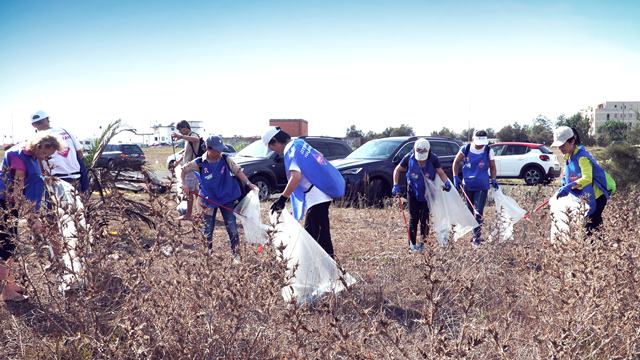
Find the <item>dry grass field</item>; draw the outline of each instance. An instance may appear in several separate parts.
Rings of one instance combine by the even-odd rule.
[[[598,237],[586,239],[577,218],[566,242],[549,243],[550,218],[546,209],[517,225],[514,241],[490,241],[478,248],[471,247],[466,237],[444,249],[437,246],[431,234],[425,254],[409,254],[403,220],[398,208],[371,209],[331,208],[332,234],[339,264],[359,281],[347,291],[302,306],[282,301],[281,288],[285,285],[284,264],[276,259],[274,247],[266,246],[263,253],[242,241],[242,262],[237,265],[232,264],[226,232],[220,222],[215,230],[215,252],[207,253],[199,224],[177,223],[173,202],[166,196],[138,196],[146,205],[136,205],[114,190],[102,200],[93,198],[87,212],[94,242],[90,245],[87,232],[79,232],[79,250],[84,256],[86,288],[63,297],[57,290],[60,266],[49,262],[43,241],[30,238],[28,229],[22,228],[17,260],[19,277],[31,297],[27,303],[7,303],[0,308],[0,357],[12,359],[50,358],[59,359],[112,359],[319,358],[413,359],[417,358],[594,359],[627,359],[640,357],[640,271],[640,232],[635,225],[640,214],[636,193],[616,194],[605,212],[605,226]],[[507,191],[529,210],[552,192],[552,187],[513,187]],[[485,210],[487,235],[496,224],[492,206]],[[136,213],[146,214],[151,223],[142,222]]]

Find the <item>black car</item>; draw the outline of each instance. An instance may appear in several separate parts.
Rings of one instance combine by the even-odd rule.
[[[414,136],[406,136],[402,137],[391,137],[372,140],[364,144],[344,159],[332,161],[331,162],[341,173],[345,179],[346,185],[346,200],[352,201],[364,196],[368,205],[380,205],[383,199],[390,196],[393,183],[393,172],[404,156],[413,150],[414,143],[420,137]],[[451,168],[456,155],[462,145],[458,140],[442,137],[424,136],[431,143],[431,151],[437,155],[446,174],[451,178],[452,174]],[[402,188],[406,188],[406,179],[404,175],[400,179]]]
[[[284,166],[284,158],[280,155],[269,151],[261,140],[257,140],[238,152],[233,159],[242,169],[251,182],[259,187],[260,191],[260,200],[264,200],[272,193],[280,192],[285,188],[287,181]],[[346,142],[339,138],[308,136],[303,136],[302,138],[314,148],[323,154],[326,159],[331,160],[344,158],[353,151]]]
[[[96,166],[106,168],[110,170],[140,170],[145,162],[145,156],[139,145],[133,144],[107,144],[97,162]]]

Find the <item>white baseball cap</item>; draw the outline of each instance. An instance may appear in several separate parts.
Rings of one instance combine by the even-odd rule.
[[[489,144],[487,133],[485,130],[476,130],[474,133],[473,139],[473,143],[476,145],[483,145],[481,146],[488,145],[488,142]]]
[[[36,122],[40,121],[49,117],[47,113],[43,111],[36,111],[31,117],[31,122],[32,124]]]
[[[266,147],[267,146],[268,148],[269,143],[274,136],[280,131],[280,128],[278,127],[270,127],[262,136],[262,140]]]
[[[554,139],[553,143],[550,145],[553,147],[559,147],[565,143],[570,139],[575,136],[574,132],[573,131],[570,127],[566,126],[561,126],[557,128],[556,128],[553,135]]]
[[[430,147],[430,143],[427,139],[423,138],[418,138],[420,139],[417,139],[414,145],[414,155],[416,160],[423,161],[427,159],[429,154]]]

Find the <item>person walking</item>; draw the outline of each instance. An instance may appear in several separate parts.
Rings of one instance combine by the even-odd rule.
[[[424,249],[424,243],[429,232],[429,205],[426,196],[426,187],[425,180],[428,179],[434,181],[436,174],[440,177],[444,184],[443,189],[450,192],[452,186],[450,181],[447,177],[443,170],[437,155],[431,151],[430,144],[428,140],[424,138],[418,138],[414,144],[414,150],[403,157],[401,161],[394,170],[393,175],[393,182],[392,195],[396,196],[400,196],[400,174],[406,171],[407,189],[407,197],[410,217],[409,222],[410,252],[422,252]],[[418,246],[416,243],[418,224],[420,224],[421,242]]]
[[[575,129],[565,126],[561,126],[554,130],[554,141],[550,146],[558,147],[564,156],[565,166],[562,178],[562,185],[555,196],[559,198],[572,194],[578,197],[586,197],[589,208],[586,225],[587,234],[591,235],[603,222],[602,214],[610,194],[616,190],[615,182],[602,168],[581,143],[579,135]]]
[[[478,246],[482,243],[481,230],[483,219],[483,213],[487,198],[488,192],[491,185],[496,191],[499,187],[496,178],[496,167],[494,158],[495,156],[494,152],[488,145],[488,138],[485,130],[477,130],[474,134],[472,142],[461,147],[454,160],[452,167],[453,178],[455,187],[463,192],[463,195],[467,198],[469,210],[474,214],[479,226],[473,229],[472,245]],[[462,179],[458,176],[461,165],[462,167]]]
[[[201,205],[205,208],[203,232],[207,240],[209,250],[213,249],[213,234],[217,209],[221,212],[229,238],[234,260],[239,260],[239,237],[234,209],[242,194],[241,184],[253,190],[257,190],[257,186],[251,183],[241,169],[232,159],[221,152],[225,149],[221,136],[209,136],[206,141],[207,150],[202,156],[195,159],[183,166],[181,175],[185,192],[190,190],[184,181],[189,172],[195,172],[199,182],[199,196],[201,200]]]
[[[182,120],[176,124],[177,133],[171,133],[172,140],[184,140],[184,148],[181,156],[175,160],[175,165],[179,164],[183,166],[194,160],[198,155],[200,144],[200,138],[198,134],[192,131],[189,123],[185,120]],[[178,218],[181,220],[192,220],[193,203],[199,187],[198,179],[194,171],[189,171],[184,178],[183,182],[184,196],[186,197],[187,205],[186,213]]]
[[[12,272],[13,262],[12,258],[16,247],[15,239],[17,235],[17,222],[19,215],[19,209],[26,199],[29,208],[26,213],[28,222],[33,233],[38,235],[42,233],[44,227],[38,217],[38,213],[45,190],[45,184],[42,169],[40,163],[52,156],[55,152],[64,150],[65,143],[57,136],[45,133],[41,133],[25,143],[16,145],[5,152],[0,173],[0,293],[3,301],[21,301],[27,298],[24,294],[24,289],[17,285]]]
[[[79,191],[84,193],[89,190],[89,183],[88,172],[83,159],[83,150],[82,146],[74,136],[65,129],[58,127],[51,127],[49,115],[43,111],[37,111],[31,117],[31,125],[40,133],[55,135],[59,137],[64,141],[65,147],[61,150],[55,153],[48,159],[44,160],[43,165],[44,171],[48,174],[56,177],[73,185]]]
[[[292,140],[290,135],[278,127],[271,127],[262,136],[263,143],[272,151],[284,155],[285,169],[288,182],[282,194],[271,206],[271,212],[278,212],[283,210],[287,201],[291,198],[294,217],[299,220],[306,216],[304,228],[316,241],[329,256],[335,257],[330,228],[329,209],[332,199],[343,196],[345,191],[345,182],[338,170],[326,160],[324,156],[301,138]]]

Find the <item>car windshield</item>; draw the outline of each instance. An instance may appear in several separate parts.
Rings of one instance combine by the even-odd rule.
[[[403,140],[395,139],[396,140],[386,139],[379,139],[370,141],[361,146],[347,156],[347,158],[354,159],[385,159],[391,156],[396,150],[403,142]]]
[[[236,156],[245,157],[265,158],[269,156],[272,152],[267,148],[261,140],[257,140],[244,148],[238,152]]]

